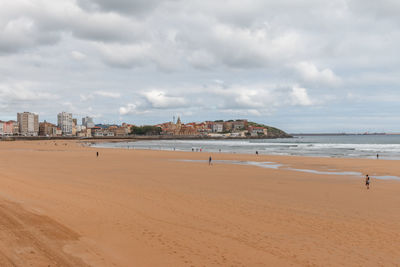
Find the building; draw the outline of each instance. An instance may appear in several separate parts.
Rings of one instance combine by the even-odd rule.
[[[91,128],[95,127],[95,125],[92,117],[91,117],[85,116],[87,117],[82,118],[82,125],[83,125],[87,128]]]
[[[37,136],[39,131],[39,119],[38,115],[33,113],[28,112],[24,112],[22,113],[18,113],[17,115],[17,119],[19,128],[19,132],[21,135],[28,136]]]
[[[250,135],[255,137],[260,136],[267,136],[268,134],[268,132],[266,128],[262,127],[249,126],[248,129],[248,133],[249,131]]]
[[[61,130],[62,131],[62,135],[72,135],[73,129],[73,122],[72,113],[62,112],[60,113],[59,113],[57,117],[58,119],[58,126]]]
[[[174,135],[189,136],[200,135],[200,134],[197,130],[197,124],[193,123],[186,124],[186,125],[182,123],[180,118],[179,116],[176,123],[172,122],[169,122],[157,125],[156,126],[161,128],[162,132],[160,132],[164,135]]]
[[[9,136],[16,135],[18,134],[19,130],[18,123],[16,121],[10,120],[12,121],[3,122],[3,135]]]
[[[92,136],[95,137],[111,137],[115,136],[115,134],[114,132],[107,129],[104,129],[100,127],[96,127],[96,126],[93,128],[91,128]]]
[[[3,130],[4,122],[2,121],[0,121],[0,136],[3,136],[4,134],[4,128]]]
[[[86,126],[82,125],[78,125],[77,124],[76,129],[77,132],[86,131],[87,127],[86,129]]]
[[[215,133],[222,133],[223,131],[224,126],[223,122],[215,122],[212,126],[212,132]]]
[[[246,120],[234,120],[236,121],[232,122],[232,130],[235,131],[239,131],[247,129],[248,125],[248,121]]]
[[[39,124],[39,136],[57,136],[57,126],[51,123],[45,121],[40,123]]]
[[[62,136],[62,130],[61,129],[57,127],[56,132],[56,136]]]
[[[85,126],[81,126],[85,128],[81,128],[81,130],[77,132],[77,136],[80,137],[92,137],[91,129],[86,129],[86,127]]]
[[[228,120],[230,121],[227,121],[223,123],[224,132],[228,132],[232,131],[233,127],[233,123],[234,121],[232,120]]]
[[[114,133],[114,136],[121,137],[129,135],[130,131],[130,128],[126,127],[112,126],[110,126],[109,128],[109,132],[110,131]]]

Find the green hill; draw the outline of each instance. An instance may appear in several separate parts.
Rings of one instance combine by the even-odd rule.
[[[282,130],[281,130],[277,128],[254,122],[248,122],[248,126],[261,127],[267,128],[268,132],[267,138],[288,138],[293,137]]]

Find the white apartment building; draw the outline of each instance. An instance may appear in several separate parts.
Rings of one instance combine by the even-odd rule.
[[[60,113],[59,113],[57,117],[58,125],[62,132],[62,135],[72,135],[73,129],[73,122],[72,113],[62,112]]]
[[[220,133],[223,132],[223,123],[214,123],[212,126],[212,132],[216,133]]]
[[[28,112],[24,112],[22,113],[18,113],[17,116],[17,120],[20,134],[26,136],[38,136],[39,128],[39,120],[38,115],[33,113]]]

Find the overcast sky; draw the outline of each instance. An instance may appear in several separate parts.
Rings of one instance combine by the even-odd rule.
[[[39,114],[40,119],[55,122],[57,113],[63,111],[72,112],[77,119],[87,115],[95,117],[95,122],[113,123],[128,122],[137,124],[156,123],[172,120],[173,115],[180,115],[183,122],[207,120],[245,118],[279,127],[289,132],[344,132],[385,131],[400,132],[400,1],[396,0],[246,0],[52,0],[15,0],[0,2],[0,120],[16,119],[16,112],[31,111]]]

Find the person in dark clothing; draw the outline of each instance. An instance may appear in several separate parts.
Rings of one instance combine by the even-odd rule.
[[[258,156],[258,151],[256,151],[256,155]]]
[[[96,152],[96,156],[98,157],[99,156],[99,152]]]
[[[212,157],[210,155],[209,160],[209,165],[212,165]]]
[[[365,181],[367,189],[369,189],[370,185],[370,178],[368,174],[367,173]]]

